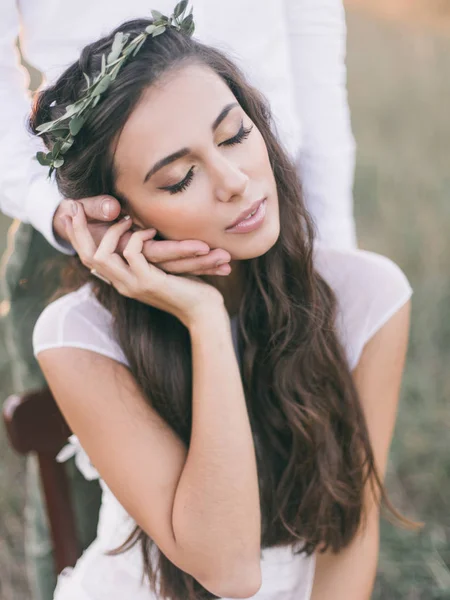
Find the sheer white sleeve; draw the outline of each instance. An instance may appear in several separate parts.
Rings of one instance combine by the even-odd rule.
[[[113,329],[112,316],[96,299],[93,295],[89,284],[86,284],[76,291],[68,294],[51,303],[43,311],[36,322],[33,332],[33,350],[35,357],[41,352],[49,348],[72,347],[93,351],[116,360],[128,366],[128,362],[114,335]]]
[[[318,271],[332,288],[336,295],[338,303],[338,312],[336,325],[340,340],[345,348],[350,369],[355,369],[365,345],[382,326],[406,303],[414,292],[405,274],[397,264],[387,257],[370,251],[358,249],[348,250],[329,248],[317,245],[315,250],[315,265]]]
[[[37,150],[45,150],[42,140],[31,135],[26,129],[26,121],[31,111],[31,99],[28,91],[29,77],[25,68],[20,65],[19,52],[15,45],[16,39],[20,32],[20,24],[18,4],[15,0],[3,0],[0,4],[0,179],[0,209],[4,214],[30,224],[44,235],[50,244],[64,254],[75,254],[71,245],[66,243],[61,244],[55,237],[52,226],[54,213],[62,199],[55,182],[47,179],[48,170],[39,165],[34,157]]]

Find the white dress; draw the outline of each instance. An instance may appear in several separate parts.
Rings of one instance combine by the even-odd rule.
[[[379,254],[362,250],[337,250],[316,245],[314,259],[315,267],[337,294],[339,309],[336,325],[338,334],[344,346],[350,370],[356,366],[365,344],[374,334],[412,295],[413,291],[403,271],[391,260]],[[61,462],[74,455],[77,466],[87,479],[98,478],[103,491],[96,539],[84,552],[73,568],[68,567],[59,574],[53,600],[121,600],[128,598],[135,600],[157,600],[157,596],[140,583],[143,565],[139,545],[119,556],[104,556],[101,552],[119,546],[133,529],[135,522],[118,501],[89,460],[76,436],[72,435],[57,457]],[[67,346],[87,349],[105,355],[126,365],[127,361],[112,332],[111,314],[95,299],[89,283],[49,304],[39,317],[33,332],[33,346],[35,356],[46,349]],[[252,598],[259,600],[310,600],[316,557],[294,556],[291,546],[263,549],[261,562],[262,586]],[[236,352],[236,319],[232,318],[233,340]]]

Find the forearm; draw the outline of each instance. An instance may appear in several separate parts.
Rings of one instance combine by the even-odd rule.
[[[374,514],[370,519],[365,531],[361,530],[355,537],[348,547],[336,554],[329,552],[322,554],[317,554],[316,561],[316,569],[311,600],[370,600],[373,589],[377,566],[379,547],[379,521],[378,516]]]
[[[249,574],[249,578],[258,576],[260,561],[260,511],[258,479],[254,444],[237,359],[234,351],[229,318],[224,308],[207,313],[190,327],[192,350],[193,388],[193,408],[191,441],[186,461],[175,496],[173,512],[173,528],[178,544],[185,550],[197,555],[202,563],[208,562],[216,581],[237,581]]]
[[[353,187],[356,146],[352,131],[346,84],[346,30],[345,13],[342,0],[286,0],[292,69],[297,112],[302,124],[302,145],[296,161],[304,192],[306,205],[317,225],[319,240],[325,244],[343,248],[353,248],[357,246],[353,206]]]

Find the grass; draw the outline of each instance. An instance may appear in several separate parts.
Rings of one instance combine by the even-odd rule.
[[[450,246],[447,233],[450,229],[450,177],[448,167],[450,124],[448,117],[448,99],[450,95],[450,38],[415,28],[402,28],[399,23],[377,20],[357,10],[348,14],[348,86],[354,133],[358,143],[358,156],[355,183],[355,212],[360,247],[387,255],[399,264],[408,277],[414,290],[411,334],[398,420],[393,443],[388,478],[389,492],[396,505],[408,516],[427,523],[420,533],[407,532],[383,522],[379,570],[373,600],[450,600],[450,516],[449,512],[450,480],[450,461],[448,449],[450,379],[447,375],[450,353]],[[9,450],[0,427],[0,481],[0,597],[5,600],[29,600],[24,568],[22,516],[23,512],[24,462]],[[0,331],[0,372],[2,398],[11,391],[7,360]],[[0,234],[5,232],[10,220],[3,218],[0,222]]]

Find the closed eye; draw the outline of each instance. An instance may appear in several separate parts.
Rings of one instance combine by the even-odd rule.
[[[193,172],[194,167],[191,167],[187,174],[183,180],[173,185],[157,188],[162,190],[167,191],[171,194],[179,193],[185,190],[190,184],[193,178],[194,173]],[[237,134],[233,137],[219,144],[219,146],[232,146],[243,142],[249,135],[253,128],[253,124],[250,128],[245,128],[242,120],[240,129]]]

